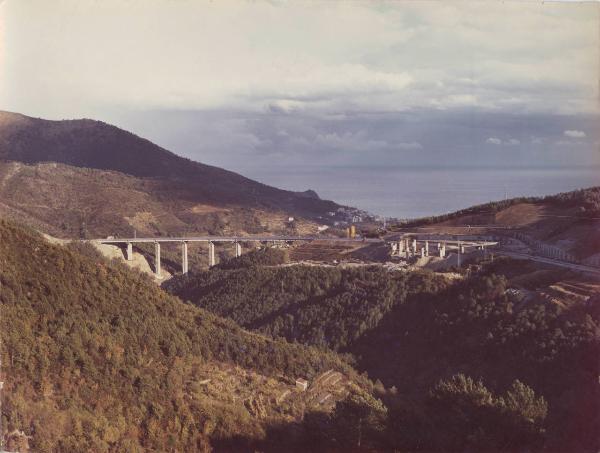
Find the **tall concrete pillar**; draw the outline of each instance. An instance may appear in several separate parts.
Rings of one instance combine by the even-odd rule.
[[[417,241],[418,240],[414,239],[412,241],[412,250],[415,255],[417,251]]]
[[[161,275],[161,251],[160,244],[159,242],[155,242],[155,275],[158,277],[162,276]]]
[[[127,243],[126,256],[126,260],[128,261],[132,261],[133,259],[133,254],[132,243],[130,242]]]
[[[445,244],[442,244],[439,249],[439,254],[440,258],[444,258],[446,253],[446,248]]]
[[[215,247],[213,242],[209,242],[208,244],[209,248],[208,247],[209,261],[209,267],[213,267],[216,263],[215,262]]]
[[[238,242],[236,242],[235,245],[235,256],[236,258],[241,256],[242,252],[241,244]]]
[[[423,259],[426,255],[426,251],[424,247],[422,247],[421,250],[421,256]]]
[[[427,241],[425,241],[425,255],[428,256],[429,256],[429,242]]]
[[[399,255],[404,252],[404,244],[402,240],[399,240],[397,246]]]
[[[182,272],[184,275],[188,273],[188,245],[186,241],[182,242]]]
[[[464,254],[465,252],[465,247],[464,245],[460,245],[460,253]]]

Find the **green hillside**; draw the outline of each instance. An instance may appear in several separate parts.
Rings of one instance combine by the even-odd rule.
[[[541,270],[533,264],[501,259],[471,267],[453,278],[428,272],[399,272],[372,265],[354,268],[285,265],[285,251],[269,250],[249,253],[207,271],[173,279],[165,288],[195,303],[190,305],[158,288],[152,280],[118,262],[108,262],[87,245],[52,246],[34,231],[0,220],[0,283],[3,399],[2,424],[7,450],[46,452],[55,451],[131,452],[142,451],[493,451],[597,451],[599,444],[600,307],[596,283],[561,270]],[[307,393],[293,390],[296,377],[311,381]],[[571,290],[571,299],[557,303],[548,295]],[[367,372],[374,385],[356,372]],[[345,352],[344,360],[331,350]]]
[[[205,371],[212,368],[234,367],[246,377],[260,373],[258,381],[283,379],[292,382],[297,377],[314,378],[317,373],[331,369],[340,370],[347,376],[354,375],[351,369],[334,354],[274,340],[246,332],[231,321],[219,318],[209,312],[186,304],[162,291],[148,278],[117,263],[108,263],[86,247],[64,247],[49,244],[37,234],[0,220],[0,290],[3,378],[4,382],[2,416],[4,434],[23,431],[11,445],[27,443],[36,452],[63,451],[204,451],[216,440],[231,438],[250,439],[262,437],[267,424],[278,421],[252,417],[230,394],[217,402],[204,393],[198,382],[207,377]],[[279,424],[287,419],[281,414]]]
[[[295,265],[286,267],[275,267],[271,265],[280,262],[284,252],[276,250],[249,253],[209,271],[194,273],[189,276],[177,276],[164,284],[168,291],[216,314],[230,318],[240,325],[276,337],[283,337],[288,340],[338,350],[345,350],[367,331],[376,327],[381,320],[395,305],[403,303],[412,295],[419,293],[421,297],[446,285],[446,279],[431,272],[397,273],[386,272],[379,266],[353,268],[345,269],[332,267]]]
[[[577,276],[561,270],[540,271],[535,265],[500,259],[469,270],[462,278],[450,281],[439,275],[423,272],[391,272],[377,266],[345,269],[333,267],[276,266],[280,252],[273,251],[247,255],[236,265],[232,262],[208,271],[173,280],[166,288],[200,306],[259,332],[349,353],[356,361],[358,369],[381,381],[376,387],[387,408],[384,434],[378,446],[403,451],[462,451],[469,449],[492,451],[511,451],[518,448],[558,451],[595,451],[599,445],[600,397],[597,378],[600,373],[600,311],[593,283],[580,281],[581,288],[590,287],[591,294],[573,295],[573,302],[560,304],[548,302],[547,292],[561,283],[575,291]]]

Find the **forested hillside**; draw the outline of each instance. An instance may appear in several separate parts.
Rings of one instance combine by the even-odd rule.
[[[226,262],[212,270],[173,281],[173,289],[211,310],[201,309],[163,292],[148,278],[116,262],[109,263],[87,245],[52,246],[34,232],[0,221],[0,282],[3,399],[2,418],[7,446],[24,451],[287,451],[513,451],[518,450],[595,452],[599,446],[599,297],[572,305],[548,304],[540,297],[526,301],[509,288],[517,281],[531,290],[556,283],[561,273],[532,271],[499,259],[453,280],[425,272],[392,272],[380,267],[352,268],[285,266],[285,251],[262,251]],[[312,390],[332,379],[343,384],[334,395],[328,410],[320,402],[328,393],[285,393],[299,376],[309,379]],[[209,311],[222,313],[257,331],[319,346],[319,349],[249,332]],[[328,348],[341,350],[377,383],[373,385]]]
[[[525,301],[511,289],[510,278],[525,283],[532,293],[557,281],[565,273],[560,271],[544,272],[504,260],[497,260],[471,272],[463,278],[450,282],[438,275],[419,272],[390,272],[380,267],[345,269],[330,267],[272,266],[283,261],[279,251],[247,255],[237,266],[232,262],[210,271],[175,280],[167,288],[184,298],[260,332],[349,352],[357,362],[358,369],[381,381],[377,388],[387,407],[382,431],[371,440],[381,449],[462,451],[469,448],[502,451],[526,448],[537,450],[549,447],[553,451],[595,451],[600,445],[600,394],[597,381],[600,370],[600,312],[597,297],[575,305],[550,304],[540,297]]]
[[[258,382],[281,375],[291,382],[297,377],[314,378],[317,373],[332,369],[354,377],[352,370],[334,354],[247,333],[231,321],[219,318],[207,311],[186,304],[162,291],[148,278],[117,263],[108,263],[88,247],[72,246],[68,249],[45,242],[38,234],[0,220],[0,286],[3,381],[2,427],[13,448],[27,443],[34,452],[119,451],[204,451],[214,442],[229,438],[260,439],[270,421],[250,416],[243,403],[225,391],[224,400],[212,400],[199,383],[209,368],[239,367],[244,376],[259,372]],[[281,414],[273,423],[283,423],[285,414]]]
[[[479,275],[475,275],[440,292],[430,298],[398,306],[376,329],[362,338],[352,350],[359,360],[359,369],[368,370],[371,377],[381,379],[386,386],[395,386],[403,398],[421,408],[430,388],[441,378],[457,373],[480,378],[492,389],[498,391],[508,388],[515,379],[523,381],[549,402],[545,430],[538,441],[555,451],[595,451],[600,444],[600,393],[597,380],[600,372],[600,312],[597,298],[581,305],[567,309],[544,303],[525,304],[509,292],[506,277],[485,270]],[[399,412],[392,411],[391,417],[398,416],[399,434],[402,444],[413,448],[423,440],[418,436],[410,441],[412,429],[428,429],[430,418],[407,413],[405,405]],[[452,435],[443,428],[439,434]]]
[[[446,279],[431,272],[393,273],[383,271],[380,266],[341,269],[334,267],[296,265],[284,267],[271,266],[283,261],[284,252],[277,250],[269,250],[250,253],[209,271],[195,273],[189,276],[178,276],[164,284],[167,291],[221,316],[229,317],[240,325],[272,336],[337,350],[345,350],[366,332],[376,327],[383,317],[395,306],[403,303],[412,295],[418,294],[423,297],[446,285]]]

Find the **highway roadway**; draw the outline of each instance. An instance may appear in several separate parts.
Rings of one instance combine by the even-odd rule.
[[[562,261],[556,260],[535,255],[502,250],[494,250],[493,254],[505,256],[517,259],[525,259],[546,264],[553,265],[578,271],[589,273],[600,276],[600,269],[594,267]]]
[[[261,242],[309,242],[316,241],[339,242],[377,243],[390,242],[383,239],[377,238],[336,238],[305,236],[200,236],[198,237],[155,237],[113,238],[93,239],[88,241],[104,244],[111,244],[156,243],[166,243],[173,242],[177,243],[198,242],[218,243]],[[545,264],[557,266],[577,271],[584,272],[600,276],[600,269],[590,266],[551,259],[545,257],[510,251],[500,249],[496,249],[492,252],[497,255],[505,256],[517,259],[526,259]],[[464,241],[437,239],[433,239],[429,242],[441,241],[447,244],[476,245],[492,246],[498,244],[485,241],[480,242],[476,241]]]
[[[143,243],[193,242],[211,242],[215,243],[220,242],[309,242],[316,241],[339,242],[382,243],[384,239],[374,238],[335,238],[304,236],[200,236],[196,237],[156,237],[152,238],[146,237],[122,238],[110,238],[92,239],[88,241],[105,244]]]

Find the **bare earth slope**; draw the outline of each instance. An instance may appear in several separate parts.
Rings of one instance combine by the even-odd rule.
[[[435,233],[466,234],[488,234],[500,237],[513,236],[517,233],[522,237],[559,248],[581,259],[587,259],[600,253],[600,215],[597,210],[600,187],[593,188],[537,199],[516,199],[474,207],[445,216],[420,220],[406,226],[407,230]]]
[[[68,236],[85,229],[94,234],[130,233],[133,227],[144,233],[179,233],[187,231],[209,232],[213,229],[255,232],[270,229],[283,228],[289,215],[314,220],[340,207],[333,202],[321,200],[311,191],[299,193],[277,189],[249,179],[235,173],[182,158],[136,135],[99,121],[87,120],[49,121],[7,112],[0,112],[0,213],[36,225],[50,227],[51,233]]]

